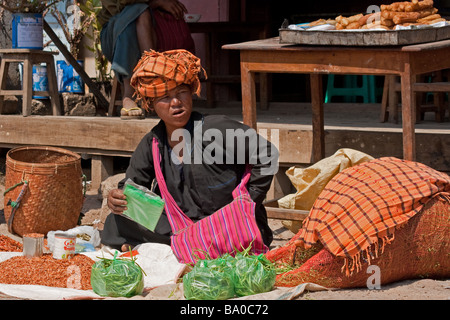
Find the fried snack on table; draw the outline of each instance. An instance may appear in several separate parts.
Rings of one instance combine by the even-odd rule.
[[[337,23],[338,24],[339,24],[343,27],[345,28],[349,23],[348,19],[344,17],[341,14],[339,17],[338,15],[335,19]]]
[[[422,1],[413,1],[393,2],[392,4],[388,5],[381,5],[380,7],[381,11],[387,11],[404,12],[419,11],[427,9],[432,8],[434,4],[433,0],[424,0]]]
[[[420,11],[427,9],[432,8],[434,4],[433,0],[426,0],[415,3],[411,3],[405,6],[404,10],[405,12]]]
[[[417,18],[415,17],[399,16],[395,16],[392,21],[396,25],[406,23],[413,23],[417,21]]]
[[[392,28],[382,25],[380,21],[376,21],[378,22],[369,23],[361,27],[361,29],[382,29],[389,30]]]
[[[336,24],[336,20],[334,19],[326,19],[328,20],[323,19],[319,19],[317,20],[316,20],[307,24],[307,26],[312,27],[327,24],[334,25]]]
[[[318,20],[308,23],[308,26],[312,27],[315,26],[322,25],[326,23],[325,19],[318,19]]]
[[[434,6],[433,0],[424,0],[422,1],[416,1],[408,2],[410,1],[399,2],[395,2],[389,5],[381,5],[380,7],[381,11],[403,12],[408,12],[419,11],[431,8]]]
[[[381,5],[380,7],[381,11],[389,11],[400,12],[405,10],[405,6],[411,4],[411,2],[407,1],[403,2],[395,2],[389,5]]]
[[[388,27],[393,27],[395,24],[393,20],[382,18],[384,17],[381,17],[380,22],[381,25]]]
[[[349,24],[354,22],[358,22],[359,20],[363,15],[364,14],[358,14],[351,16],[347,18],[349,22]]]
[[[382,10],[381,13],[381,17],[383,17],[383,18],[392,20],[395,14],[399,13],[395,11]]]
[[[438,19],[439,19],[443,18],[438,14],[433,14],[417,20],[418,23],[424,23]]]
[[[439,10],[433,7],[434,3],[433,0],[425,0],[421,1],[417,0],[410,0],[412,1],[395,2],[389,5],[381,5],[381,11],[379,12],[368,14],[358,14],[348,17],[340,15],[334,19],[330,19],[326,20],[322,19],[317,20],[309,24],[311,26],[326,24],[330,24],[335,25],[336,30],[351,29],[379,29],[392,30],[397,25],[406,26],[410,25],[431,24],[446,20],[437,13]]]
[[[399,24],[399,26],[401,26],[406,27],[414,25],[415,26],[422,25],[418,23],[402,23],[404,24]]]
[[[417,19],[426,17],[430,15],[438,13],[438,9],[434,8],[429,8],[429,9],[411,12],[406,12],[386,11],[381,11],[381,15],[383,18],[393,20],[395,16],[407,19],[414,17],[417,17]]]
[[[420,23],[416,22],[417,23],[410,23],[398,24],[401,26],[409,26],[413,25],[417,26],[424,25],[429,25],[440,22],[445,21],[447,21],[443,18],[439,18],[439,19],[432,20]]]
[[[419,18],[423,18],[434,14],[437,14],[438,10],[437,8],[430,8],[425,10],[419,11],[418,10],[419,14]]]
[[[347,25],[345,29],[360,29],[361,27],[361,26],[358,21],[354,21]]]
[[[365,25],[370,17],[374,16],[375,13],[370,13],[372,14],[367,14],[361,17],[358,22],[359,23],[361,27]]]
[[[360,21],[358,21],[361,26],[363,26],[367,24],[373,23],[377,21],[380,21],[381,13],[382,12],[375,12],[377,13],[373,13],[365,15],[358,20]]]
[[[430,15],[438,13],[438,9],[434,8],[429,8],[429,9],[411,12],[406,12],[386,11],[381,11],[381,16],[385,18],[385,19],[389,19],[394,20],[392,19],[396,16],[400,17],[410,17],[417,16],[417,19],[426,17]]]
[[[434,23],[445,20],[437,13],[439,10],[433,7],[433,0],[424,0],[422,1],[414,0],[410,2],[395,2],[390,5],[381,5],[381,24],[391,27],[398,25],[403,25],[401,26],[416,24],[430,24],[431,20]],[[392,26],[389,20],[394,24]]]
[[[363,15],[364,14],[359,14],[348,17],[344,17],[341,15],[335,18],[336,22],[340,24],[345,27],[354,22],[358,22],[361,17],[362,19]]]
[[[402,13],[397,13],[397,14],[393,16],[392,21],[395,23],[393,24],[398,24],[412,22],[410,23],[416,22],[419,17],[419,13],[417,12],[412,12],[404,13],[404,15],[402,11]]]
[[[432,21],[427,21],[424,23],[422,24],[427,24],[429,25],[440,22],[446,21],[446,19],[442,18],[437,18],[439,19],[431,20]]]
[[[394,20],[394,18],[401,19],[419,19],[420,14],[417,12],[402,12],[386,11],[382,11],[381,14],[382,17],[389,20]]]

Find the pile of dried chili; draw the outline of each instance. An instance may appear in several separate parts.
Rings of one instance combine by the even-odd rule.
[[[0,235],[0,252],[22,252],[23,248],[22,244],[19,242],[9,237],[4,235]]]
[[[29,258],[22,256],[13,257],[0,263],[0,283],[9,284],[41,285],[54,287],[69,288],[88,290],[92,289],[90,282],[91,268],[94,261],[85,255],[77,254],[71,259],[54,259],[51,254],[45,254],[41,257]]]

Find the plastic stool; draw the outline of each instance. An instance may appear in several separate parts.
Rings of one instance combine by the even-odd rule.
[[[325,103],[331,102],[331,98],[335,96],[343,96],[345,102],[356,102],[356,96],[363,96],[363,103],[376,103],[376,99],[378,94],[380,94],[376,87],[375,76],[371,75],[362,75],[362,86],[360,87],[357,86],[357,81],[358,79],[356,75],[344,75],[344,83],[345,87],[341,88],[335,87],[335,74],[329,74],[328,77],[326,93],[325,98]]]

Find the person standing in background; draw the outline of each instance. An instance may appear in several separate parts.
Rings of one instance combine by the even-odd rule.
[[[165,51],[175,49],[185,49],[195,54],[195,45],[187,24],[184,20],[184,14],[188,12],[186,8],[179,0],[102,0],[102,8],[97,17],[102,25],[101,36],[101,44],[104,55],[111,63],[111,68],[122,85],[122,108],[120,113],[122,119],[141,119],[145,117],[142,109],[138,107],[133,98],[134,90],[129,83],[134,69],[144,51],[152,49],[158,51]]]

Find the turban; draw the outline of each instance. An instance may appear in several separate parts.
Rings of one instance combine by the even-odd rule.
[[[141,98],[144,102],[144,106],[148,111],[148,105],[153,99],[164,95],[169,91],[182,84],[186,84],[190,86],[193,93],[199,95],[201,88],[198,74],[203,70],[200,63],[200,59],[188,51],[183,49],[179,49],[162,52],[158,52],[153,50],[145,51],[143,55],[135,68],[131,80],[131,84],[135,90],[139,101]]]

